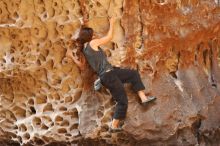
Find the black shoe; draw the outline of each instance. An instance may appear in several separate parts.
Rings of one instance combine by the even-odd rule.
[[[151,102],[157,99],[155,96],[148,96],[148,99],[141,103],[143,105],[147,105],[147,103]]]

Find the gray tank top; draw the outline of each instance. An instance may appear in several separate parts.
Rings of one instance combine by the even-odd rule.
[[[105,54],[101,48],[99,47],[98,46],[99,51],[96,51],[92,49],[89,43],[88,42],[85,48],[84,46],[83,52],[88,62],[93,69],[99,76],[103,75],[106,71],[110,69],[111,70],[113,69],[112,65],[108,62]]]

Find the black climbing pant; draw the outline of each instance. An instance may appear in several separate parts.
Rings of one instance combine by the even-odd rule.
[[[134,91],[136,92],[142,90],[146,89],[145,88],[142,82],[139,74],[138,71],[131,69],[122,69],[118,67],[113,67],[114,69],[110,71],[105,73],[100,77],[102,85],[104,85],[110,92],[113,98],[117,102],[113,118],[116,119],[124,119],[126,116],[127,109],[128,105],[128,101],[126,93],[124,88],[123,83],[131,83]]]

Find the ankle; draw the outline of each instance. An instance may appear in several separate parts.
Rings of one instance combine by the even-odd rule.
[[[119,126],[119,120],[115,119],[114,118],[111,124],[113,128],[118,128]]]
[[[141,100],[143,102],[147,100],[148,100],[148,96],[144,96],[146,97],[142,97]]]

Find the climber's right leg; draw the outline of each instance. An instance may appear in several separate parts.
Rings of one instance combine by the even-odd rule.
[[[101,81],[104,86],[109,89],[111,94],[112,94],[113,99],[116,100],[117,104],[116,103],[115,111],[114,113],[111,127],[114,129],[115,128],[119,128],[119,121],[125,119],[128,105],[128,101],[127,97],[123,84],[119,78],[115,75],[113,71],[111,71],[106,73],[101,77]]]

